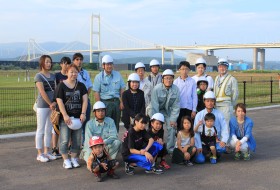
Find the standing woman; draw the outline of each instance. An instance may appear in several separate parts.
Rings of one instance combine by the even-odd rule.
[[[72,168],[72,163],[74,168],[81,167],[77,161],[78,160],[77,155],[80,149],[81,141],[82,127],[81,129],[82,124],[86,119],[86,113],[88,102],[87,90],[84,84],[77,81],[78,74],[79,72],[78,67],[73,64],[68,66],[67,71],[67,79],[60,83],[57,88],[57,92],[56,99],[59,109],[61,113],[60,124],[60,152],[64,160],[63,167],[67,169]],[[68,145],[71,138],[71,161],[68,157]]]
[[[144,93],[143,91],[139,89],[140,78],[138,74],[137,73],[133,73],[129,75],[128,80],[128,85],[129,89],[123,92],[122,99],[122,100],[124,107],[122,116],[122,120],[124,124],[124,127],[128,130],[133,123],[134,125],[134,119],[136,115],[136,114],[140,113],[145,114],[145,102]]]
[[[52,155],[49,151],[51,144],[51,139],[52,135],[51,133],[52,129],[52,125],[50,119],[51,110],[55,109],[56,104],[53,100],[55,85],[55,75],[49,72],[52,68],[52,58],[48,55],[42,55],[39,60],[39,68],[40,72],[36,74],[34,79],[36,86],[38,90],[37,105],[37,110],[36,114],[37,118],[37,127],[35,139],[36,148],[38,152],[37,160],[41,162],[46,162],[56,159],[56,157]]]

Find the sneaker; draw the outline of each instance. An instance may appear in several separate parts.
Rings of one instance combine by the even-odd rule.
[[[50,160],[56,160],[57,159],[56,156],[52,155],[51,153],[47,153],[45,156]]]
[[[246,161],[250,160],[250,153],[249,152],[245,152],[244,154],[243,152],[243,157],[245,158],[242,158]]]
[[[47,162],[50,160],[46,157],[44,156],[46,155],[42,154],[37,156],[37,161],[43,162]]]
[[[79,163],[78,162],[78,158],[71,158],[71,161],[74,168],[76,168],[80,167]]]
[[[186,166],[193,166],[193,164],[190,160],[186,160],[185,163]]]
[[[241,156],[241,153],[240,152],[236,152],[234,158],[236,160],[240,160]]]
[[[64,159],[63,166],[65,169],[71,169],[72,167],[72,165],[70,159],[66,159],[65,161]]]
[[[145,170],[146,173],[150,173],[159,174],[163,174],[163,170],[159,169],[155,167],[154,167],[150,170]]]
[[[96,178],[97,183],[98,182],[102,182],[102,177],[100,173],[98,172],[99,173],[94,173],[94,174]]]
[[[212,156],[211,158],[210,156],[210,163],[212,164],[216,164],[217,162],[217,158]]]
[[[125,162],[125,173],[128,175],[134,175],[134,167],[130,166],[129,163]]]
[[[52,155],[56,157],[57,159],[62,158],[62,155],[60,154],[58,149],[57,148],[53,148],[52,151]]]
[[[119,179],[119,176],[116,174],[115,174],[114,170],[111,170],[107,172],[107,176],[113,179]]]
[[[165,160],[163,160],[161,161],[159,166],[165,168],[166,169],[170,169],[170,167]]]

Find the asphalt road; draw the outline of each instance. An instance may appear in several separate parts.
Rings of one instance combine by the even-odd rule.
[[[235,161],[232,154],[223,156],[221,161],[214,166],[208,163],[201,165],[196,165],[189,167],[171,164],[171,169],[166,171],[163,175],[146,174],[143,169],[137,168],[134,176],[129,176],[124,173],[124,166],[123,162],[116,172],[121,178],[117,180],[105,178],[104,182],[96,182],[94,175],[87,171],[84,161],[80,161],[81,167],[77,169],[66,170],[62,166],[62,159],[44,163],[36,162],[36,153],[34,137],[24,137],[9,139],[0,139],[0,189],[28,189],[32,190],[43,189],[53,190],[58,189],[104,189],[108,190],[131,189],[143,189],[147,190],[154,189],[232,189],[255,189],[259,190],[268,189],[280,189],[280,152],[278,140],[280,136],[280,107],[268,109],[248,111],[247,115],[254,120],[255,124],[253,132],[257,142],[257,151],[252,156],[250,161]],[[122,160],[119,154],[118,159]],[[120,131],[121,136],[123,131]]]

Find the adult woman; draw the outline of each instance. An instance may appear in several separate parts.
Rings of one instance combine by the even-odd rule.
[[[51,144],[51,135],[52,125],[50,119],[51,109],[55,109],[56,103],[51,100],[53,100],[55,85],[55,75],[49,72],[52,68],[52,58],[48,55],[42,55],[39,60],[39,68],[40,72],[36,74],[34,79],[36,86],[38,90],[37,105],[37,110],[36,114],[37,118],[37,127],[35,139],[36,148],[38,152],[37,160],[41,162],[46,162],[56,159],[56,157],[49,153],[49,149]],[[42,144],[44,140],[44,145]]]
[[[87,90],[84,84],[77,81],[78,71],[79,73],[78,67],[72,64],[68,66],[67,71],[67,79],[60,83],[57,88],[57,92],[56,99],[59,109],[61,113],[60,126],[60,151],[64,160],[63,167],[67,169],[72,168],[72,163],[75,168],[80,166],[78,162],[77,154],[80,150],[81,138],[81,131],[82,133],[81,124],[85,121],[86,117],[87,104],[88,104]],[[68,145],[71,137],[71,162],[68,156]]]
[[[231,147],[235,149],[235,160],[239,160],[242,155],[243,155],[244,160],[250,160],[250,150],[255,152],[256,144],[255,140],[252,134],[252,129],[254,124],[252,120],[248,117],[246,115],[246,108],[244,104],[242,103],[238,103],[235,108],[235,113],[236,117],[232,117],[229,124],[230,128],[230,135],[231,139],[230,143]]]

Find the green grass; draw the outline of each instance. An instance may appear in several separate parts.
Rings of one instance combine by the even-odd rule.
[[[0,134],[4,134],[20,132],[25,132],[32,131],[36,130],[36,117],[35,113],[32,108],[34,101],[34,77],[37,71],[30,71],[30,81],[24,80],[25,75],[25,71],[22,72],[18,71],[0,71],[0,95],[1,99],[0,104]],[[248,107],[264,106],[269,105],[276,104],[280,104],[280,91],[278,81],[275,80],[273,83],[273,103],[270,103],[270,74],[264,73],[266,74],[255,76],[251,76],[246,84],[246,103]],[[239,98],[238,102],[243,102],[244,93],[243,88],[243,83],[239,82]],[[232,73],[239,81],[243,81],[245,77],[249,76],[245,73]],[[121,71],[122,76],[125,80],[132,71]],[[92,71],[90,72],[92,81],[98,72],[99,71]],[[93,104],[94,103],[93,92],[90,98]],[[258,82],[250,83],[251,79]],[[263,81],[268,81],[266,82],[260,82],[260,78]],[[211,73],[211,75],[216,75],[216,73]],[[18,81],[18,76],[20,80]]]

